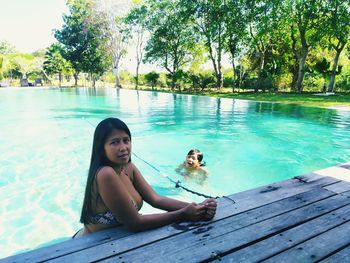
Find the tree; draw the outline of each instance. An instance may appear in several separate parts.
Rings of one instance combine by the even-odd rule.
[[[251,54],[251,58],[256,58],[258,62],[257,71],[257,82],[255,86],[255,92],[257,92],[261,87],[264,91],[266,86],[262,85],[264,80],[270,73],[266,67],[269,61],[269,58],[272,59],[272,50],[274,46],[273,40],[275,39],[276,29],[280,27],[282,14],[281,13],[281,0],[276,0],[264,1],[260,0],[258,1],[247,1],[246,5],[247,7],[248,19],[250,36]]]
[[[120,79],[119,74],[119,70],[121,63],[122,58],[126,55],[127,51],[128,42],[130,37],[130,34],[129,29],[122,18],[116,18],[114,22],[108,32],[109,42],[109,51],[110,51],[112,55],[113,67],[113,71],[116,78],[116,87],[121,87]]]
[[[104,34],[104,30],[107,26],[104,17],[99,16],[95,10],[94,4],[92,0],[68,0],[67,4],[71,13],[63,17],[64,22],[63,29],[55,31],[55,37],[63,45],[65,50],[64,55],[65,59],[70,61],[74,70],[75,85],[77,85],[78,76],[80,72],[88,72],[93,81],[93,86],[95,86],[95,82],[107,69],[110,62],[110,58],[107,51],[107,42]]]
[[[247,19],[245,9],[244,1],[240,0],[230,0],[226,1],[227,9],[227,14],[224,19],[226,30],[224,34],[224,50],[229,52],[231,57],[231,61],[233,73],[232,92],[234,92],[236,83],[236,65],[235,60],[240,53],[242,48],[243,43],[246,38],[247,33],[246,28]]]
[[[45,55],[45,59],[43,68],[48,75],[57,74],[59,75],[59,86],[61,86],[62,78],[62,73],[66,71],[68,71],[71,66],[70,62],[66,60],[63,56],[64,50],[61,44],[55,43],[50,46],[47,51]]]
[[[203,43],[206,47],[211,61],[213,66],[216,78],[216,85],[218,89],[221,89],[223,85],[222,64],[222,58],[224,46],[225,20],[224,20],[227,15],[228,9],[223,1],[219,0],[213,0],[209,1],[205,0],[196,1],[182,0],[182,4],[187,7],[187,16],[192,17],[195,24],[194,32],[199,31]]]
[[[147,20],[147,9],[145,5],[135,5],[126,17],[125,20],[128,25],[132,27],[131,31],[136,33],[136,70],[135,81],[136,89],[138,89],[139,79],[139,68],[141,63],[143,59],[144,49],[144,38],[147,25],[146,26]]]
[[[36,65],[34,56],[27,54],[19,54],[13,57],[13,63],[14,63],[21,74],[21,78],[26,79],[29,73],[37,69],[37,63]]]
[[[323,22],[321,28],[325,30],[323,34],[328,40],[328,45],[329,49],[335,51],[335,55],[333,59],[332,68],[330,72],[330,76],[329,83],[327,89],[328,92],[332,92],[334,87],[335,79],[337,71],[339,59],[341,53],[344,49],[349,40],[350,32],[350,8],[349,1],[339,0],[330,0],[324,1],[323,10]]]
[[[171,88],[175,89],[178,74],[177,73],[181,68],[190,62],[193,55],[193,50],[195,46],[196,38],[191,26],[191,22],[183,9],[183,7],[179,1],[165,0],[160,2],[155,0],[152,0],[147,7],[148,13],[152,13],[154,15],[148,17],[147,26],[151,33],[150,39],[148,41],[145,50],[145,57],[144,61],[151,62],[155,62],[166,69],[171,80]]]
[[[108,53],[111,57],[111,61],[112,71],[115,77],[115,88],[121,88],[120,71],[121,66],[124,58],[127,53],[128,49],[129,41],[131,37],[130,30],[125,20],[126,13],[129,7],[128,1],[121,1],[105,0],[96,2],[100,4],[96,8],[97,12],[105,21],[105,27],[101,29],[103,29],[105,37],[107,41],[107,49]]]
[[[15,53],[16,51],[15,47],[9,42],[5,40],[4,41],[0,41],[0,54],[8,54]]]
[[[145,79],[148,84],[151,84],[151,87],[153,91],[154,87],[156,84],[160,76],[159,74],[154,71],[153,71],[151,72],[150,72],[146,74],[145,75]]]
[[[115,7],[110,5],[108,9],[106,6],[103,10],[99,10],[99,17],[103,18],[105,22],[105,27],[102,27],[103,33],[107,41],[107,51],[110,55],[112,60],[112,65],[113,73],[115,77],[115,88],[121,88],[120,77],[119,75],[122,59],[127,53],[127,49],[129,41],[130,35],[130,31],[123,17],[116,14]]]
[[[296,82],[292,82],[292,89],[298,92],[302,92],[305,73],[305,64],[310,48],[315,47],[322,36],[319,27],[321,0],[288,0],[286,3],[285,18],[291,25],[291,30],[292,48],[298,65],[296,75],[293,79]]]

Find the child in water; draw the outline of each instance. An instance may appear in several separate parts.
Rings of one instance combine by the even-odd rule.
[[[183,176],[185,180],[190,179],[192,179],[201,185],[203,184],[206,179],[208,175],[208,174],[207,170],[202,167],[206,163],[202,162],[203,158],[203,153],[197,149],[191,149],[186,156],[186,158],[184,162],[177,168],[175,170],[177,173]]]

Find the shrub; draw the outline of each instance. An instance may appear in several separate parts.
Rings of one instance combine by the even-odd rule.
[[[147,84],[151,85],[152,89],[153,90],[156,85],[158,80],[160,76],[157,72],[153,71],[151,72],[150,72],[146,74],[145,73],[145,77],[144,75]]]

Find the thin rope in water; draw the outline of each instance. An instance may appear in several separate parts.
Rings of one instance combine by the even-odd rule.
[[[173,183],[174,183],[176,188],[181,188],[184,190],[193,194],[207,198],[212,198],[216,199],[221,198],[218,196],[214,197],[209,195],[203,194],[196,191],[194,191],[181,185],[181,181],[180,180],[176,181],[167,175],[166,175],[163,173],[156,167],[152,164],[140,157],[134,153],[132,153],[133,155],[148,165],[160,174],[167,178],[167,179]],[[223,195],[222,198],[224,198],[230,201],[234,204],[237,202],[232,198],[228,196]]]
[[[198,192],[190,189],[181,185],[181,181],[180,180],[176,181],[172,179],[172,178],[167,175],[166,175],[163,173],[156,167],[152,164],[147,161],[136,154],[135,153],[131,153],[140,160],[147,164],[148,165],[156,171],[161,175],[162,175],[167,178],[170,182],[174,183],[176,188],[180,188],[184,190],[193,194],[207,198],[218,198],[220,197],[215,197],[201,193]]]

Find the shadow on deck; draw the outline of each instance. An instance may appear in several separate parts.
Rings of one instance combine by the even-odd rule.
[[[113,262],[219,262],[255,262],[259,261],[276,262],[350,262],[350,162],[280,182],[239,193],[219,199],[217,213],[213,221],[208,222],[175,224],[152,230],[139,233],[131,233],[122,227],[95,233],[81,238],[60,243],[3,259],[1,262],[90,262],[94,261]]]

